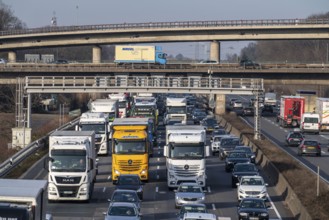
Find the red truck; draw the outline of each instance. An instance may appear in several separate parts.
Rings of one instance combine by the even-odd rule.
[[[280,103],[280,112],[278,116],[277,117],[277,122],[279,122],[280,126],[285,127],[289,127],[287,126],[294,127],[299,127],[302,115],[304,113],[305,103],[305,98],[300,96],[281,96]]]

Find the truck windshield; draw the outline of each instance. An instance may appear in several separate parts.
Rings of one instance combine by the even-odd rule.
[[[186,114],[186,107],[184,106],[172,106],[174,107],[170,107],[168,110],[168,114]]]
[[[58,172],[82,172],[86,171],[86,162],[87,164],[86,155],[86,151],[84,150],[51,150],[51,155],[52,159],[51,164],[51,171]]]
[[[204,146],[201,144],[174,144],[169,147],[170,151],[170,158],[177,159],[197,159],[204,158]]]
[[[105,125],[103,124],[80,124],[80,127],[81,131],[95,131],[96,134],[105,134]]]
[[[154,111],[153,107],[141,106],[143,107],[135,107],[133,112],[133,116],[140,116],[149,117],[149,116],[153,117],[154,115]]]
[[[126,141],[116,139],[114,142],[115,146],[114,151],[115,154],[143,154],[147,152],[145,140],[138,141],[134,140],[130,140]]]
[[[121,108],[126,108],[127,104],[126,101],[121,101],[119,102],[118,103],[118,107]]]
[[[28,220],[33,218],[33,216],[32,211],[30,207],[22,205],[22,207],[19,207],[19,204],[14,206],[6,205],[4,204],[0,206],[0,214],[1,218],[0,219],[11,219]]]
[[[116,117],[116,116],[115,112],[111,112],[109,113],[108,114],[109,118],[109,122],[113,122],[115,117]]]

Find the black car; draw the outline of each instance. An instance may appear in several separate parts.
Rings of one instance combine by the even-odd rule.
[[[260,67],[261,66],[257,63],[253,61],[249,60],[241,60],[240,62],[240,66],[246,69],[259,69]]]
[[[143,200],[143,187],[144,183],[140,180],[139,176],[134,174],[123,174],[119,176],[117,181],[113,183],[116,185],[116,189],[120,189],[135,190],[137,193],[140,199]]]
[[[207,114],[205,112],[199,111],[201,112],[194,112],[196,113],[192,114],[192,118],[194,122],[194,124],[200,124],[200,123],[203,119],[207,117]]]
[[[201,122],[200,124],[205,127],[205,128],[207,132],[211,132],[216,129],[220,127],[219,126],[217,120],[213,118],[204,118]]]
[[[244,107],[242,111],[242,116],[254,116],[254,107]]]
[[[232,172],[232,188],[235,188],[237,183],[239,182],[241,177],[244,176],[254,176],[259,175],[259,171],[255,164],[251,163],[238,163],[236,164],[235,164],[233,169]]]
[[[237,210],[238,218],[240,220],[246,220],[253,219],[264,220],[268,220],[269,218],[269,213],[268,208],[271,206],[266,205],[266,204],[263,199],[253,198],[244,198],[246,199],[242,199],[238,206]]]
[[[293,132],[289,132],[286,137],[286,145],[289,146],[299,146],[304,139],[304,135],[299,131],[291,131]]]
[[[233,136],[229,137],[224,137],[222,138],[218,148],[219,153],[219,157],[221,160],[225,159],[229,152],[233,151],[236,146],[242,145],[240,138]]]
[[[235,165],[235,164],[240,163],[250,163],[250,160],[246,153],[245,153],[241,151],[233,151],[229,152],[225,160],[225,171],[228,172],[232,171]]]
[[[220,128],[216,128],[214,129],[210,138],[210,140],[213,140],[214,136],[223,135],[229,134],[228,133],[225,129],[225,128],[218,127]]]
[[[242,151],[246,153],[250,159],[251,163],[255,163],[255,160],[256,156],[254,152],[252,151],[251,147],[247,146],[236,146],[234,150],[238,151]]]

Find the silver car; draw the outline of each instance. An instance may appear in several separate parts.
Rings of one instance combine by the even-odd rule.
[[[265,200],[267,199],[267,188],[268,184],[264,182],[263,178],[260,176],[243,176],[240,180],[240,182],[236,184],[238,186],[237,190],[238,198],[239,201],[245,198],[257,198]]]
[[[134,203],[118,202],[113,202],[115,203],[111,203],[106,213],[104,213],[105,217],[105,220],[141,220],[141,215],[137,207]]]
[[[201,186],[196,183],[192,183],[184,182],[186,183],[181,183],[177,190],[175,190],[175,207],[178,208],[182,206],[184,204],[193,203],[191,204],[200,203],[204,203],[205,199],[205,195],[203,191]]]
[[[219,135],[213,136],[212,141],[211,139],[211,144],[212,154],[213,156],[217,153],[219,152],[219,148],[221,141],[222,138],[227,137],[231,137],[231,135],[227,134],[222,134],[224,135]]]

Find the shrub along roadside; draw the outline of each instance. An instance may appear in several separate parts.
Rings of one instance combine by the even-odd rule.
[[[298,161],[294,159],[284,151],[265,138],[263,137],[260,141],[253,140],[253,128],[246,124],[238,117],[234,114],[226,114],[221,116],[229,123],[247,137],[254,142],[267,158],[269,158],[279,171],[285,178],[301,202],[313,219],[329,219],[329,211],[328,207],[329,203],[329,190],[328,185],[324,182],[320,180],[320,196],[318,197],[316,196],[317,187],[316,189],[317,178],[315,174],[310,171],[302,165]]]

